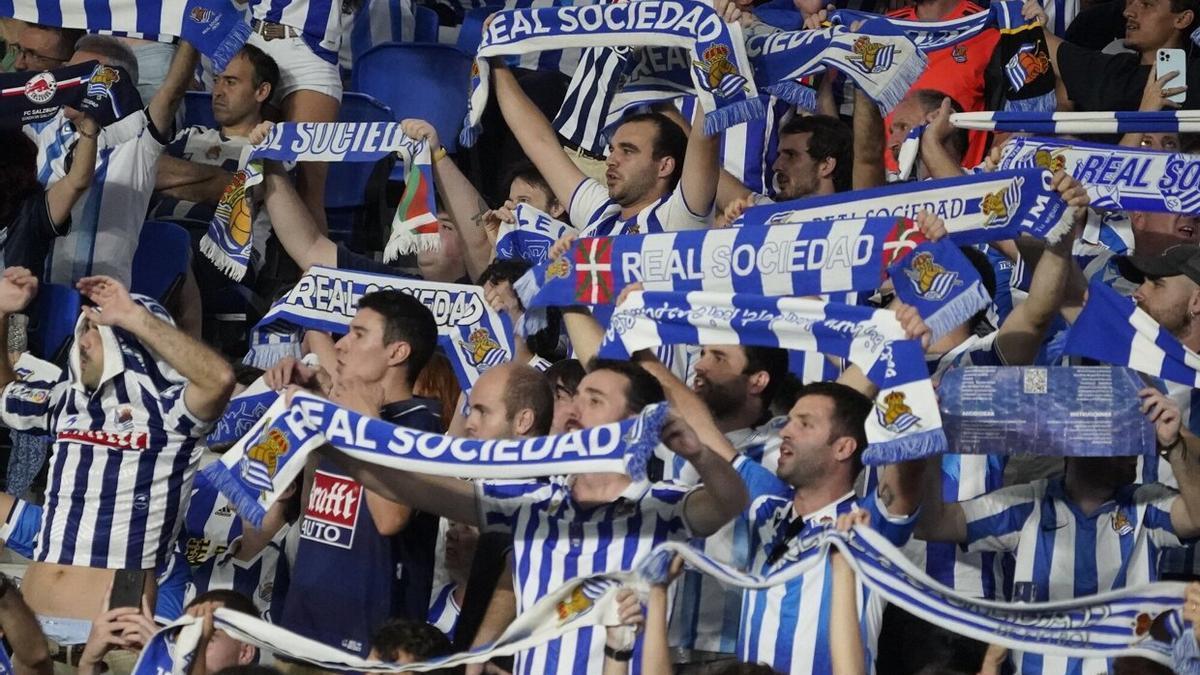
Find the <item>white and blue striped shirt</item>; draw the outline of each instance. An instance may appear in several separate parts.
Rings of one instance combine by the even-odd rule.
[[[572,498],[569,481],[557,480],[548,482],[528,481],[480,481],[475,485],[480,513],[481,532],[496,531],[513,534],[513,556],[514,581],[518,614],[527,611],[534,603],[569,580],[596,573],[630,569],[655,546],[669,540],[686,540],[691,534],[684,517],[684,501],[691,488],[667,483],[634,482],[615,501],[591,507],[582,507]],[[516,655],[514,675],[571,675],[579,673],[601,672],[606,634],[601,629],[585,628]],[[640,648],[631,663],[633,673],[640,672]]]
[[[1113,498],[1088,516],[1067,498],[1062,476],[1004,488],[960,504],[967,523],[967,545],[970,550],[1008,553],[1015,556],[1012,581],[1012,601],[1044,601],[1070,599],[1126,587],[1157,581],[1156,560],[1160,549],[1182,545],[1171,524],[1170,509],[1178,494],[1161,484],[1132,484],[1119,488]],[[1085,660],[1015,652],[1010,656],[1019,674],[1032,675],[1102,671],[1108,668],[1103,660]]]
[[[337,66],[339,52],[343,36],[343,21],[349,16],[342,13],[342,3],[331,0],[253,0],[251,4],[251,15],[253,19],[292,27],[302,33],[301,37],[318,57]],[[281,68],[287,68],[287,64],[280,64]]]
[[[610,198],[607,187],[592,178],[585,178],[576,187],[570,200],[569,213],[571,222],[581,229],[582,236],[586,237],[657,233],[668,231],[703,229],[708,227],[709,215],[698,215],[691,212],[684,199],[680,185],[629,219],[621,219],[620,214],[622,207]]]
[[[691,569],[685,571],[676,584],[675,599],[670,620],[670,644],[672,648],[727,654],[731,656],[735,653],[741,617],[742,590],[725,588],[712,577]],[[778,435],[770,433],[767,425],[759,429],[738,430],[727,435],[742,455],[736,458],[733,465],[753,495],[774,494],[785,498],[791,496],[791,488],[749,456],[754,451],[760,457],[770,439],[778,446]],[[715,559],[743,570],[749,565],[749,523],[744,514],[707,537],[693,540],[690,544]],[[699,482],[699,477],[689,463],[680,479],[685,484],[693,485]]]
[[[81,384],[63,379],[55,383],[15,382],[4,388],[0,421],[14,430],[47,430],[56,436],[50,459],[46,503],[34,558],[41,562],[115,569],[153,569],[168,556],[180,526],[201,452],[199,442],[212,424],[195,418],[184,402],[185,384],[175,384],[161,390],[151,377],[125,369],[112,374],[106,359],[105,375],[97,392],[87,392]]]
[[[412,0],[363,0],[362,5],[343,19],[348,28],[339,46],[338,61],[344,79],[348,80],[355,60],[370,48],[385,43],[410,43],[414,41],[415,33],[415,23],[414,5]]]
[[[287,590],[290,566],[285,551],[285,543],[290,525],[284,525],[274,536],[269,544],[250,560],[240,560],[236,557],[241,541],[240,537],[232,541],[224,552],[209,559],[191,572],[196,594],[218,589],[229,589],[237,591],[253,601],[263,620],[272,621],[278,618]]]
[[[827,561],[786,584],[762,590],[746,590],[744,597],[737,653],[740,661],[767,664],[779,672],[790,673],[832,674],[829,634],[830,602],[830,567]],[[821,548],[814,546],[802,549],[801,542],[821,529],[832,525],[838,515],[850,512],[856,507],[866,509],[871,515],[872,525],[896,545],[902,545],[911,535],[915,517],[895,518],[887,516],[875,497],[859,498],[852,492],[814,512],[799,516],[791,499],[768,495],[755,498],[749,510],[751,571],[765,575],[818,554]],[[858,582],[858,609],[866,660],[873,672],[874,657],[885,601]],[[797,536],[787,539],[785,535],[793,520],[798,517],[805,519]],[[776,563],[767,562],[776,546],[786,547],[786,551]]]
[[[102,130],[92,185],[76,202],[71,212],[71,227],[68,234],[56,240],[49,265],[51,283],[73,284],[80,278],[91,275],[109,275],[128,286],[131,280],[133,259],[157,177],[157,161],[169,139],[156,129],[145,111],[138,111]],[[76,140],[76,131],[61,114],[45,122],[26,126],[25,131],[38,147],[38,179],[43,185],[50,186],[66,175],[68,158]]]

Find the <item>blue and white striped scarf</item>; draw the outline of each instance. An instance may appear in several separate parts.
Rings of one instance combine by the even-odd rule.
[[[393,221],[391,234],[384,250],[384,262],[391,262],[402,254],[425,250],[437,250],[440,238],[436,213],[429,144],[424,140],[412,139],[403,133],[399,123],[370,122],[366,123],[341,122],[329,123],[276,123],[260,145],[245,149],[240,160],[241,168],[219,200],[208,229],[200,243],[200,249],[217,267],[236,280],[241,280],[247,270],[252,246],[252,218],[247,190],[262,182],[261,161],[375,162],[395,152],[406,167],[405,191]]]
[[[101,2],[86,0],[0,0],[0,15],[35,24],[154,39],[161,35],[181,37],[212,60],[215,72],[222,72],[230,60],[238,53],[252,31],[241,10],[231,0],[108,0]]]
[[[379,290],[398,290],[416,297],[430,309],[438,326],[440,344],[452,363],[462,388],[468,391],[481,373],[491,367],[511,360],[514,351],[511,325],[508,317],[497,313],[486,303],[481,286],[441,283],[313,265],[285,296],[276,301],[252,331],[252,346],[244,362],[265,369],[279,360],[281,348],[287,350],[281,355],[292,355],[292,341],[282,341],[273,348],[260,342],[257,336],[269,332],[282,335],[303,328],[333,333],[345,333],[357,310],[357,304],[362,295]]]
[[[577,239],[564,255],[529,270],[515,286],[526,308],[612,304],[627,285],[640,281],[648,291],[703,291],[759,294],[769,296],[800,296],[847,291],[870,291],[880,287],[886,266],[915,246],[921,235],[911,220],[886,216],[866,219],[822,220],[768,227],[744,227]]]
[[[741,220],[744,226],[789,224],[829,218],[857,218],[883,216],[915,218],[923,209],[943,219],[950,238],[959,244],[983,243],[1028,234],[1055,243],[1070,230],[1073,212],[1052,187],[1052,175],[1049,171],[1024,169],[961,176],[947,179],[901,183],[883,187],[752,207],[746,210]]]
[[[574,228],[527,204],[519,204],[514,210],[515,223],[503,223],[500,227],[496,243],[496,259],[521,259],[536,265],[544,262],[552,245],[565,234],[575,232]]]
[[[1095,280],[1089,286],[1086,304],[1067,334],[1063,350],[1064,354],[1091,358],[1104,363],[1125,366],[1142,373],[1193,387],[1200,387],[1200,356],[1183,345],[1130,299],[1121,296],[1106,284]]]
[[[1145,211],[1200,215],[1200,156],[1111,145],[1039,138],[1015,137],[1005,145],[999,169],[1021,168],[1066,169],[1087,188],[1092,208],[1107,210]]]
[[[992,111],[957,113],[951,114],[950,123],[958,128],[976,130],[1021,133],[1056,134],[1102,134],[1147,133],[1194,133],[1200,131],[1200,111],[1192,110],[1145,112],[1134,111],[1124,112],[1060,112],[1048,113],[1009,111]]]
[[[770,93],[799,107],[812,106],[812,90],[796,82],[799,78],[819,72],[826,67],[836,69],[844,74],[886,113],[898,104],[912,85],[925,70],[926,57],[906,35],[886,32],[875,32],[862,28],[853,33],[839,26],[819,30],[791,31],[752,36],[746,39],[746,49],[754,70],[755,81]]]
[[[702,292],[680,293],[633,291],[615,310],[599,350],[600,357],[626,359],[639,350],[673,344],[738,344],[771,347],[839,356],[858,366],[880,390],[866,425],[868,444],[862,458],[865,464],[892,463],[946,452],[947,442],[920,342],[907,339],[894,311],[854,306],[803,298],[770,298],[756,295]]]
[[[947,239],[936,242],[923,242],[911,253],[888,268],[888,275],[893,281],[895,291],[900,300],[916,309],[931,332],[931,341],[936,342],[951,331],[969,320],[978,312],[990,306],[992,301],[976,269],[954,243]]]
[[[210,446],[234,442],[246,435],[254,425],[266,412],[278,397],[278,393],[267,386],[264,379],[260,377],[244,390],[232,398],[206,438],[206,442]]]
[[[1198,651],[1189,625],[1180,620],[1186,584],[1168,581],[1064,601],[1037,603],[1005,603],[963,597],[928,576],[878,533],[861,525],[847,534],[826,528],[800,543],[803,550],[824,549],[766,576],[742,572],[680,542],[662,543],[636,564],[636,571],[600,574],[575,579],[546,595],[521,615],[494,641],[467,652],[406,664],[371,661],[295,634],[253,616],[221,608],[214,613],[214,626],[230,634],[234,639],[332,671],[384,673],[401,671],[426,672],[517,653],[587,626],[619,625],[616,596],[623,586],[644,594],[648,583],[664,583],[673,556],[681,556],[687,565],[731,588],[760,589],[779,587],[826,563],[830,547],[837,547],[864,586],[914,615],[966,637],[1026,652],[1053,655],[1098,657],[1139,656],[1176,668],[1178,672],[1193,675]],[[156,633],[132,670],[135,675],[186,675],[199,637],[201,622],[187,616]],[[1164,626],[1165,642],[1149,631],[1151,624]]]
[[[559,435],[518,440],[510,439],[477,440],[417,431],[350,410],[315,395],[299,392],[288,403],[281,398],[271,406],[259,422],[215,463],[202,470],[235,507],[238,513],[259,527],[267,511],[303,470],[307,455],[327,443],[357,460],[384,467],[431,475],[464,478],[511,479],[600,472],[623,473],[644,481],[647,460],[659,442],[659,432],[668,412],[666,404],[652,404],[633,418]]]
[[[706,113],[705,133],[712,135],[728,127],[763,115],[765,111],[756,91],[739,26],[727,24],[710,6],[688,0],[640,0],[636,2],[596,5],[506,10],[497,13],[488,27],[478,51],[472,73],[468,112],[460,140],[464,146],[472,146],[480,131],[480,121],[489,97],[489,58],[571,47],[643,46],[673,46],[688,49],[693,89],[702,99]]]

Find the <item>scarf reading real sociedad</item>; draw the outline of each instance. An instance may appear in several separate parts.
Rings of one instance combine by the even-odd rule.
[[[545,261],[551,248],[556,241],[566,234],[575,232],[574,228],[531,206],[521,203],[513,211],[515,222],[501,224],[498,234],[495,247],[497,259],[517,259],[526,261],[536,265]]]
[[[320,397],[302,392],[292,396],[290,404],[281,397],[267,411],[259,422],[215,463],[202,470],[243,516],[259,527],[267,511],[303,470],[307,456],[326,443],[355,459],[378,466],[423,474],[470,479],[508,479],[559,476],[577,473],[606,472],[630,474],[635,480],[644,480],[647,460],[658,444],[660,431],[668,412],[666,404],[652,404],[633,418],[558,435],[526,439],[477,440],[417,431],[349,410]]]
[[[611,4],[505,10],[495,14],[485,33],[474,62],[467,116],[460,140],[465,147],[473,145],[480,131],[480,122],[489,97],[490,58],[574,47],[635,46],[671,46],[688,49],[693,88],[706,112],[705,133],[711,135],[736,124],[760,117],[766,112],[757,94],[746,57],[740,26],[726,24],[711,6],[688,0],[640,0]]]
[[[292,355],[296,329],[305,328],[338,334],[346,333],[362,296],[378,290],[397,290],[415,297],[429,308],[438,326],[439,342],[452,363],[462,388],[468,391],[482,371],[510,360],[513,356],[512,329],[507,316],[496,313],[487,303],[479,286],[433,282],[358,271],[312,266],[287,294],[275,302],[252,331],[252,346],[244,362],[259,368],[268,368],[283,356]]]
[[[174,36],[184,39],[213,61],[214,72],[221,72],[242,47],[252,31],[240,9],[231,0],[107,0],[103,2],[88,0],[0,0],[0,15],[35,24],[136,37],[156,39],[160,36]]]
[[[1016,137],[1005,144],[999,169],[1038,167],[1052,171],[1065,169],[1084,185],[1088,192],[1092,208],[1107,210],[1163,212],[1200,215],[1200,156],[1130,147],[1042,138]]]
[[[1095,280],[1089,286],[1086,304],[1067,334],[1063,354],[1092,358],[1104,363],[1125,366],[1142,373],[1195,388],[1200,388],[1200,356],[1182,344],[1130,299],[1122,296],[1106,284]]]
[[[602,358],[626,359],[639,350],[674,344],[741,344],[820,353],[843,357],[859,367],[880,390],[866,424],[868,443],[862,462],[869,465],[891,463],[943,453],[948,447],[920,342],[907,339],[893,311],[825,302],[815,299],[704,292],[680,293],[638,291],[631,293],[614,311],[598,352]]]
[[[279,123],[274,125],[262,143],[248,150],[241,160],[242,166],[218,202],[207,232],[201,241],[200,250],[220,269],[235,280],[241,280],[247,270],[252,246],[252,217],[247,190],[262,181],[261,160],[339,162],[375,162],[395,152],[406,167],[405,188],[392,223],[392,231],[384,251],[384,262],[391,262],[402,254],[439,249],[439,239],[429,143],[423,139],[413,139],[403,133],[399,123],[370,122],[366,123],[335,122],[331,123]]]
[[[914,615],[964,636],[1024,652],[1070,656],[1099,657],[1140,656],[1168,666],[1187,667],[1196,650],[1190,627],[1181,621],[1185,583],[1163,582],[1063,601],[1013,604],[964,597],[929,577],[877,532],[858,525],[849,534],[826,528],[800,543],[802,550],[823,549],[799,562],[787,565],[765,576],[743,572],[679,542],[662,543],[636,564],[636,571],[620,571],[577,578],[546,595],[519,616],[496,640],[469,651],[414,663],[401,664],[369,660],[298,635],[253,616],[219,607],[214,614],[214,625],[238,640],[327,670],[384,673],[401,671],[426,672],[513,654],[589,626],[619,625],[617,594],[624,587],[643,594],[650,583],[664,583],[673,556],[730,588],[763,589],[781,586],[826,563],[831,546],[839,549],[863,585]],[[187,615],[154,635],[133,669],[134,675],[185,675],[193,659],[202,623]]]
[[[1024,233],[1055,243],[1070,230],[1073,212],[1052,187],[1052,173],[1039,169],[1021,169],[962,176],[946,179],[895,184],[883,187],[752,207],[744,212],[741,221],[743,226],[776,225],[836,218],[867,218],[879,216],[914,218],[923,210],[943,219],[950,238],[960,245],[981,243],[1014,237]]]

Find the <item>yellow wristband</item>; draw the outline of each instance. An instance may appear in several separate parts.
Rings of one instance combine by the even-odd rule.
[[[439,147],[433,154],[431,159],[431,163],[436,163],[445,158],[448,154],[445,147]]]

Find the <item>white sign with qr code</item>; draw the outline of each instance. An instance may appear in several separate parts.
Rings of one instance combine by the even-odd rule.
[[[1047,370],[1043,368],[1026,368],[1023,373],[1024,377],[1023,387],[1026,394],[1043,394],[1047,393]]]

